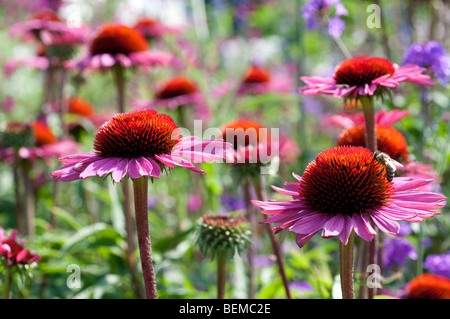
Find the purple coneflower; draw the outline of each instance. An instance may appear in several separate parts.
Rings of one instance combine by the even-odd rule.
[[[430,183],[432,180],[418,180],[411,178],[395,178],[390,184],[385,177],[384,167],[373,159],[373,154],[367,149],[362,147],[344,146],[329,149],[319,154],[315,161],[311,162],[306,169],[303,177],[293,174],[298,183],[284,183],[285,189],[273,186],[274,190],[282,194],[293,196],[294,200],[285,202],[269,201],[252,201],[257,206],[262,208],[262,213],[273,215],[265,221],[281,223],[274,229],[278,232],[287,229],[297,233],[297,244],[302,248],[320,229],[324,238],[339,236],[340,240],[346,245],[352,229],[364,240],[369,241],[374,237],[375,233],[373,222],[382,231],[395,236],[399,230],[399,225],[395,220],[403,220],[413,222],[420,222],[440,213],[434,210],[444,207],[441,203],[446,197],[438,193],[416,191],[418,187]]]
[[[292,201],[252,201],[254,205],[261,208],[263,214],[273,215],[265,220],[266,223],[280,223],[274,229],[276,233],[288,229],[296,234],[296,241],[299,247],[303,247],[320,230],[323,238],[339,237],[342,254],[341,271],[344,298],[353,298],[352,264],[353,256],[353,232],[366,241],[371,241],[376,234],[374,225],[383,232],[393,235],[397,234],[400,228],[397,219],[412,222],[420,222],[440,213],[434,210],[444,207],[442,203],[447,197],[437,193],[417,191],[417,188],[431,182],[431,180],[417,180],[410,178],[394,178],[393,182],[387,181],[385,168],[375,160],[372,152],[365,147],[341,146],[326,150],[318,155],[316,159],[307,166],[303,176],[293,175],[298,182],[284,184],[285,189],[273,186],[274,191],[294,197]]]
[[[195,137],[183,137],[177,133],[177,126],[171,118],[164,114],[159,114],[154,110],[136,110],[125,113],[115,115],[111,120],[103,124],[99,129],[94,140],[94,146],[95,152],[91,152],[65,156],[58,159],[66,165],[51,174],[59,181],[71,181],[79,179],[83,179],[97,175],[101,177],[111,173],[114,182],[118,183],[127,175],[134,179],[146,176],[160,178],[161,168],[171,168],[178,166],[187,168],[195,172],[205,174],[205,172],[195,166],[189,160],[199,163],[223,158],[222,152],[224,152],[226,144],[221,141],[200,141]]]
[[[361,56],[345,60],[336,67],[333,76],[325,77],[316,76],[312,77],[300,77],[307,85],[298,91],[305,95],[316,95],[323,94],[332,95],[339,98],[352,98],[357,99],[361,97],[381,96],[385,91],[396,87],[402,82],[408,82],[423,85],[434,85],[434,82],[430,80],[430,76],[423,74],[425,69],[419,66],[412,64],[406,65],[399,67],[386,59],[378,57],[373,57]]]
[[[117,65],[124,67],[139,66],[149,67],[155,65],[167,65],[172,59],[171,55],[164,52],[148,50],[148,44],[145,38],[136,30],[130,27],[120,24],[103,24],[91,42],[89,48],[89,55],[79,61],[68,61],[67,67],[78,67],[82,69],[107,69]]]
[[[228,145],[222,141],[200,141],[195,137],[183,137],[179,134],[178,127],[170,117],[164,114],[159,114],[153,110],[136,110],[125,113],[119,113],[99,128],[94,140],[94,152],[85,153],[61,157],[60,161],[67,165],[52,173],[56,180],[63,181],[71,181],[96,176],[102,177],[111,174],[114,182],[118,183],[128,175],[132,180],[134,188],[134,197],[137,233],[146,294],[147,298],[157,299],[155,277],[154,273],[148,224],[148,198],[147,194],[148,182],[148,177],[159,178],[163,169],[178,166],[184,167],[195,172],[205,174],[203,170],[196,167],[191,161],[198,163],[222,160]]]

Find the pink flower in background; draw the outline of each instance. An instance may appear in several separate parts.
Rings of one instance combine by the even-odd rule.
[[[33,262],[37,262],[41,260],[41,256],[36,253],[31,253],[28,249],[24,248],[25,240],[17,242],[17,230],[12,231],[8,238],[4,230],[1,226],[0,229],[0,259],[6,258],[6,267],[18,264],[32,264]]]
[[[172,27],[162,24],[158,19],[148,18],[140,18],[134,26],[134,30],[135,29],[141,33],[147,40],[153,40],[158,39],[167,34],[176,34],[181,31],[177,28]]]
[[[24,36],[24,39],[31,39],[40,40],[40,36],[41,32],[45,31],[56,32],[66,32],[70,29],[64,21],[59,17],[57,13],[51,10],[44,10],[33,14],[29,20],[12,25],[9,32],[11,36],[16,36],[20,35]]]
[[[289,76],[283,74],[279,75],[272,74],[269,70],[256,64],[253,64],[245,70],[242,79],[241,79],[237,89],[237,95],[241,96],[254,94],[256,95],[274,93],[288,93],[294,91],[294,85]],[[223,97],[231,91],[233,86],[232,81],[228,80],[214,90],[213,94],[217,97]]]
[[[272,149],[276,149],[277,146],[272,143],[270,134],[268,129],[260,123],[245,119],[238,119],[224,124],[221,128],[221,132],[223,140],[233,145],[234,150],[226,153],[227,163],[235,165],[262,164],[267,164],[270,160],[272,156]]]
[[[69,154],[77,151],[81,146],[69,138],[58,140],[47,125],[41,122],[36,121],[29,124],[18,122],[12,122],[8,123],[4,132],[1,133],[2,141],[0,145],[0,160],[4,160],[9,163],[15,162],[16,157],[16,151],[19,158],[33,161],[39,158],[45,160]]]
[[[123,67],[141,66],[146,67],[157,65],[167,65],[173,60],[170,54],[160,51],[152,51],[148,50],[148,44],[145,38],[136,30],[130,27],[120,24],[103,24],[92,40],[89,47],[89,55],[79,61],[68,61],[67,68],[77,67],[84,69],[106,69],[118,64]]]
[[[60,181],[71,181],[79,179],[83,179],[97,175],[102,177],[111,173],[114,182],[118,183],[127,175],[131,178],[135,179],[143,176],[160,177],[162,169],[180,166],[201,174],[207,174],[202,170],[196,167],[191,161],[196,163],[209,162],[216,160],[223,160],[225,152],[229,146],[221,140],[205,141],[200,141],[195,137],[183,137],[179,134],[177,125],[170,117],[164,114],[159,114],[153,110],[137,110],[118,114],[102,125],[95,136],[94,143],[95,152],[91,152],[65,156],[58,159],[66,165],[50,174]]]
[[[153,100],[149,100],[139,99],[132,102],[132,105],[137,108],[148,108],[152,109],[161,108],[174,109],[180,107],[193,107],[197,117],[204,119],[209,118],[210,112],[204,96],[194,81],[185,76],[174,76],[162,83],[155,93],[155,96]]]
[[[331,117],[331,123],[345,129],[350,128],[354,126],[361,125],[365,123],[364,115],[361,111],[360,113],[356,113],[336,114]],[[384,109],[380,109],[374,116],[374,120],[376,124],[387,125],[392,125],[405,117],[410,114],[408,110],[399,110],[395,109],[391,111],[385,111]]]
[[[388,182],[384,167],[374,160],[372,152],[364,147],[343,146],[331,148],[319,154],[316,159],[308,165],[302,177],[292,174],[298,182],[292,183],[285,183],[283,188],[272,186],[275,191],[282,194],[293,196],[293,201],[252,201],[254,205],[261,208],[262,213],[272,215],[263,222],[268,223],[280,223],[273,229],[277,232],[287,229],[297,234],[296,241],[299,247],[303,247],[315,234],[322,230],[321,237],[328,238],[338,236],[342,243],[346,245],[351,232],[355,231],[357,235],[366,241],[370,241],[376,234],[374,223],[381,231],[395,236],[401,230],[397,220],[402,220],[412,222],[419,222],[439,214],[436,210],[443,207],[446,197],[436,193],[419,191],[417,188],[432,182],[428,180],[400,177],[395,177],[393,182]]]
[[[388,60],[377,57],[360,56],[346,60],[337,66],[332,76],[324,77],[317,76],[309,77],[300,77],[300,79],[306,83],[306,86],[298,89],[298,92],[306,95],[317,95],[321,94],[332,95],[338,98],[348,98],[357,99],[362,96],[382,96],[386,90],[392,89],[396,87],[402,82],[408,82],[423,85],[435,85],[428,75],[424,74],[425,69],[416,65],[407,65],[399,67]]]

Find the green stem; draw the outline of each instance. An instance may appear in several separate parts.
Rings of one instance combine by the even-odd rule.
[[[281,252],[278,243],[272,230],[272,223],[265,223],[267,231],[269,235],[274,255],[275,254],[278,267],[279,273],[281,277],[287,298],[291,300],[291,296],[287,278],[285,273],[283,261]],[[257,177],[257,181],[254,182],[254,186],[258,200],[263,201],[267,201],[266,197],[262,183],[262,179],[259,177]],[[267,215],[264,215],[264,218],[267,219]]]
[[[366,146],[371,152],[375,152],[377,149],[377,143],[375,123],[375,111],[374,102],[372,97],[362,97],[361,100],[363,108],[365,123],[365,130]]]
[[[27,235],[29,239],[33,239],[35,235],[35,197],[31,173],[32,171],[32,166],[31,162],[27,162],[23,164],[23,170],[24,188],[26,200],[25,204],[26,212],[27,231]]]
[[[256,293],[256,288],[254,260],[256,253],[255,243],[255,239],[253,238],[251,243],[248,249],[248,257],[249,279],[249,298],[254,300]],[[251,184],[247,179],[244,183],[244,199],[246,204],[246,208],[247,218],[252,228],[252,236],[255,237],[257,232],[256,233],[257,224],[254,207],[251,203]]]
[[[136,218],[136,224],[138,241],[144,282],[146,297],[148,299],[157,299],[156,283],[153,265],[149,230],[148,215],[148,204],[147,200],[148,180],[147,175],[137,179],[133,179],[134,193],[134,199]]]
[[[342,296],[343,299],[354,299],[354,293],[353,270],[353,260],[354,238],[354,233],[352,232],[348,240],[347,245],[344,245],[339,239],[339,251],[340,269],[340,273]]]
[[[217,299],[225,299],[226,287],[226,274],[227,258],[227,254],[223,252],[219,252],[217,255]]]
[[[12,299],[12,288],[13,278],[12,269],[11,271],[10,267],[7,267],[5,271],[6,271],[5,281],[4,290],[4,299]]]
[[[123,67],[119,65],[116,65],[113,67],[115,80],[118,96],[118,112],[120,113],[124,113],[125,111],[125,89],[126,83],[124,71]]]
[[[377,140],[375,122],[375,116],[374,97],[362,97],[361,100],[363,108],[365,123],[365,130],[366,146],[373,154],[377,149]],[[362,269],[365,271],[368,265],[376,263],[377,245],[376,246],[377,240],[376,235],[370,243],[369,248],[369,259]],[[368,298],[371,299],[373,298],[376,290],[375,288],[368,290]]]

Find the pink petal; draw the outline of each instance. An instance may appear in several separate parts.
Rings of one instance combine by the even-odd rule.
[[[325,223],[333,216],[325,214],[317,213],[318,214],[313,214],[303,217],[296,222],[295,225],[290,228],[290,232],[291,231],[301,234],[310,234],[316,232],[324,227]]]
[[[399,231],[400,227],[400,225],[396,222],[389,219],[385,217],[380,213],[376,211],[370,211],[368,212],[372,219],[375,223],[383,232],[393,235],[397,235]]]
[[[119,183],[126,174],[127,173],[128,163],[129,160],[127,159],[121,159],[117,164],[117,165],[116,169],[112,172],[112,176],[113,180],[117,183]]]
[[[367,217],[367,216],[360,214],[353,214],[352,218],[353,222],[353,228],[358,236],[365,240],[366,241],[371,241],[376,234],[376,232],[373,228],[370,221]]]

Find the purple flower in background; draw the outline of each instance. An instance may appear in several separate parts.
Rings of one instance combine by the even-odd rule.
[[[415,248],[407,239],[403,238],[391,238],[387,237],[384,241],[383,263],[385,267],[390,268],[403,265],[407,259],[417,260],[417,252]]]
[[[404,54],[403,65],[411,64],[415,64],[428,69],[433,73],[440,84],[444,85],[450,81],[450,59],[446,49],[439,42],[433,41],[422,43],[415,43],[408,46]]]
[[[305,281],[296,281],[294,282],[290,282],[289,285],[290,288],[298,291],[304,293],[310,292],[314,292],[314,288],[309,282]]]
[[[327,27],[329,35],[340,37],[345,28],[345,24],[341,17],[347,15],[348,11],[340,1],[341,0],[311,0],[306,3],[301,9],[302,13],[302,17],[306,20],[306,27],[309,29],[322,28]],[[329,16],[333,6],[334,6],[334,16],[331,17]]]
[[[431,273],[449,278],[450,278],[450,252],[449,250],[446,254],[436,255],[430,255],[426,258],[423,266],[426,269]]]

